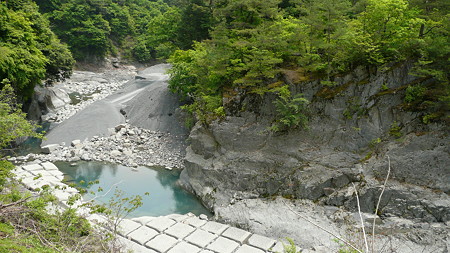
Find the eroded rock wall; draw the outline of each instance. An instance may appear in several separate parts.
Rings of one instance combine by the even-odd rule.
[[[275,196],[313,200],[317,203],[342,207],[348,210],[356,210],[356,202],[352,182],[360,190],[362,212],[373,213],[383,180],[388,170],[388,155],[390,159],[391,174],[379,213],[385,216],[398,216],[432,222],[450,221],[450,154],[448,128],[444,125],[422,123],[421,114],[403,109],[405,89],[408,84],[428,81],[408,74],[412,64],[405,64],[383,71],[360,68],[349,74],[336,78],[334,87],[322,86],[318,80],[289,85],[293,93],[303,93],[311,102],[309,110],[310,118],[308,130],[297,129],[284,134],[274,134],[267,130],[276,111],[273,104],[274,95],[270,94],[262,98],[252,95],[242,94],[226,101],[229,108],[246,108],[245,111],[236,110],[235,116],[229,116],[224,121],[212,123],[208,128],[197,124],[190,134],[191,145],[187,150],[185,169],[182,174],[182,182],[194,192],[212,209],[219,213],[221,209],[241,199]],[[399,138],[389,133],[393,126],[398,126]]]

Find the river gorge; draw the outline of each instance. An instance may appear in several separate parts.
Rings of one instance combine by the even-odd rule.
[[[154,200],[147,203],[133,215],[136,222],[143,226],[133,225],[124,237],[144,228],[149,221],[138,220],[140,216],[164,217],[168,226],[160,230],[156,225],[151,228],[170,238],[166,242],[174,238],[193,246],[192,251],[172,251],[177,247],[175,242],[166,248],[155,249],[147,240],[134,247],[137,252],[198,252],[202,249],[218,252],[272,252],[282,250],[276,241],[289,237],[305,252],[333,252],[343,247],[328,233],[317,226],[360,243],[360,225],[352,183],[361,188],[362,218],[370,230],[373,219],[377,219],[377,248],[389,247],[397,252],[447,252],[450,240],[449,236],[450,202],[448,195],[449,170],[441,167],[448,159],[448,136],[442,134],[439,127],[424,136],[405,135],[406,145],[394,142],[379,147],[369,162],[360,162],[362,154],[356,153],[369,141],[379,136],[380,131],[374,129],[389,128],[393,113],[388,114],[388,121],[377,112],[376,120],[368,119],[358,120],[357,127],[347,124],[336,124],[343,109],[320,100],[315,110],[332,116],[322,121],[313,118],[310,132],[292,132],[285,136],[267,134],[267,116],[274,110],[264,101],[258,101],[261,112],[243,112],[237,116],[231,116],[222,122],[215,122],[208,127],[198,124],[191,130],[185,129],[179,99],[167,90],[169,64],[160,64],[138,71],[132,66],[105,69],[98,72],[76,71],[71,78],[48,89],[38,88],[30,113],[49,122],[49,129],[42,144],[42,151],[25,154],[9,159],[17,164],[53,162],[68,179],[78,183],[99,180],[105,190],[117,183],[129,194],[142,194],[147,191]],[[443,154],[432,169],[438,172],[433,176],[411,176],[400,183],[393,180],[387,190],[382,219],[372,213],[374,199],[379,195],[379,183],[375,178],[385,178],[388,167],[383,154],[392,149],[395,166],[399,163],[399,157],[407,157],[421,145],[431,152],[422,159]],[[176,222],[198,217],[185,213],[206,216],[205,224],[198,226],[224,240],[232,240],[224,233],[234,226],[242,229],[245,239],[219,244],[232,245],[231,249],[218,247],[220,239],[212,239],[203,246],[166,233]],[[356,97],[359,91],[370,98],[376,90],[359,86],[349,92]],[[258,244],[250,233],[260,234],[272,240],[269,247]],[[398,121],[414,121],[414,115],[404,114]],[[420,177],[430,181],[429,189],[420,184]],[[376,165],[370,174],[364,172],[369,164]],[[219,228],[219,223],[226,227],[208,230],[204,226]],[[402,171],[395,171],[399,167],[393,169],[397,179]],[[244,99],[235,103],[250,103]],[[340,106],[345,108],[346,102],[342,100]],[[189,223],[192,235],[194,226]]]

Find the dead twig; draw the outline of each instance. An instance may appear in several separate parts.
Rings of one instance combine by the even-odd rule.
[[[8,208],[8,207],[17,205],[27,201],[29,199],[35,196],[29,196],[23,199],[19,200],[18,201],[7,204],[0,204],[0,209],[3,209]]]
[[[384,193],[389,176],[391,171],[390,158],[391,157],[387,156],[388,162],[388,170],[387,175],[385,179],[384,183],[382,186],[382,190],[379,196],[375,211],[375,216],[373,221],[372,230],[372,239],[371,252],[374,252],[375,236],[375,231],[376,217],[378,214],[379,207],[383,193]]]
[[[356,188],[354,183],[352,182],[353,187],[355,191],[357,201],[358,213],[359,215],[362,228],[362,232],[364,240],[366,252],[369,252],[367,237],[366,235],[364,221],[362,217],[362,214],[360,209],[360,205],[359,196]]]

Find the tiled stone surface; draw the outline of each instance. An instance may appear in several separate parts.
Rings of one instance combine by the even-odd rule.
[[[137,253],[251,253],[265,253],[278,251],[283,252],[282,243],[278,242],[274,239],[251,233],[247,231],[212,221],[207,221],[206,217],[199,218],[191,214],[182,215],[178,214],[173,214],[156,218],[148,216],[122,220],[119,240],[125,248]],[[58,170],[54,164],[47,162],[46,163],[27,165],[15,168],[13,171],[18,179],[21,179],[23,184],[30,189],[37,189],[45,185],[52,187],[57,198],[64,204],[70,196],[79,192],[77,190],[62,183],[63,174]],[[105,221],[105,217],[94,214],[88,214],[87,219],[92,222],[99,224]],[[87,215],[89,212],[86,210],[82,212]]]
[[[161,234],[156,237],[145,244],[146,246],[151,248],[157,251],[158,252],[166,252],[175,245],[178,241],[174,238],[164,234]]]
[[[157,218],[152,220],[145,225],[147,226],[157,230],[161,232],[168,228],[176,223],[174,220],[164,217],[159,217]]]
[[[231,227],[227,229],[222,235],[223,236],[238,242],[241,244],[251,235],[251,233],[247,231],[233,227]]]
[[[216,237],[215,235],[203,230],[199,229],[184,239],[188,242],[203,248],[204,247],[205,247],[215,239]]]
[[[216,252],[227,253],[232,253],[235,249],[239,247],[239,245],[238,243],[231,240],[223,237],[219,237],[213,242],[207,246],[207,249],[209,249]]]
[[[168,251],[168,253],[196,253],[200,251],[201,249],[193,245],[183,241],[179,243],[178,244]]]
[[[255,247],[259,248],[266,251],[273,247],[276,242],[276,241],[270,238],[255,234],[248,239],[248,244]]]
[[[155,230],[145,226],[140,226],[140,227],[129,234],[126,236],[134,241],[142,245],[146,243],[148,241],[160,234]]]
[[[182,222],[195,227],[199,227],[205,224],[207,221],[199,219],[198,217],[190,217],[185,220]]]
[[[228,225],[226,225],[211,221],[208,221],[206,224],[201,227],[202,229],[215,234],[219,235],[228,228]]]
[[[175,237],[179,239],[183,239],[184,238],[190,234],[195,230],[195,228],[186,224],[180,223],[178,223],[174,225],[166,230],[165,233]]]
[[[263,253],[266,252],[262,250],[248,245],[244,245],[238,249],[238,250],[234,252],[237,253]]]
[[[137,222],[127,219],[123,219],[119,224],[120,228],[119,229],[119,234],[126,236],[127,235],[133,231],[141,227],[141,224]]]

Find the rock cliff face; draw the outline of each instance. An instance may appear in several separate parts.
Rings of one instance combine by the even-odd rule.
[[[320,205],[336,206],[351,211],[356,211],[356,202],[352,182],[359,189],[362,212],[373,213],[383,180],[388,172],[388,156],[390,157],[391,173],[379,212],[382,217],[396,216],[429,222],[445,222],[450,220],[450,151],[448,129],[445,125],[433,124],[423,124],[419,113],[410,112],[402,109],[406,85],[423,80],[407,74],[412,65],[407,64],[385,71],[361,69],[335,79],[337,86],[329,87],[321,85],[318,80],[290,85],[292,93],[301,93],[312,102],[309,109],[310,119],[308,130],[292,130],[285,134],[273,134],[267,130],[275,111],[273,104],[274,95],[267,95],[263,98],[249,95],[236,96],[228,102],[229,108],[246,108],[247,110],[206,127],[196,124],[190,135],[190,145],[187,150],[185,169],[182,174],[182,182],[200,197],[219,216],[227,216],[222,212],[238,200],[276,196],[282,196],[289,199],[309,199]]]

